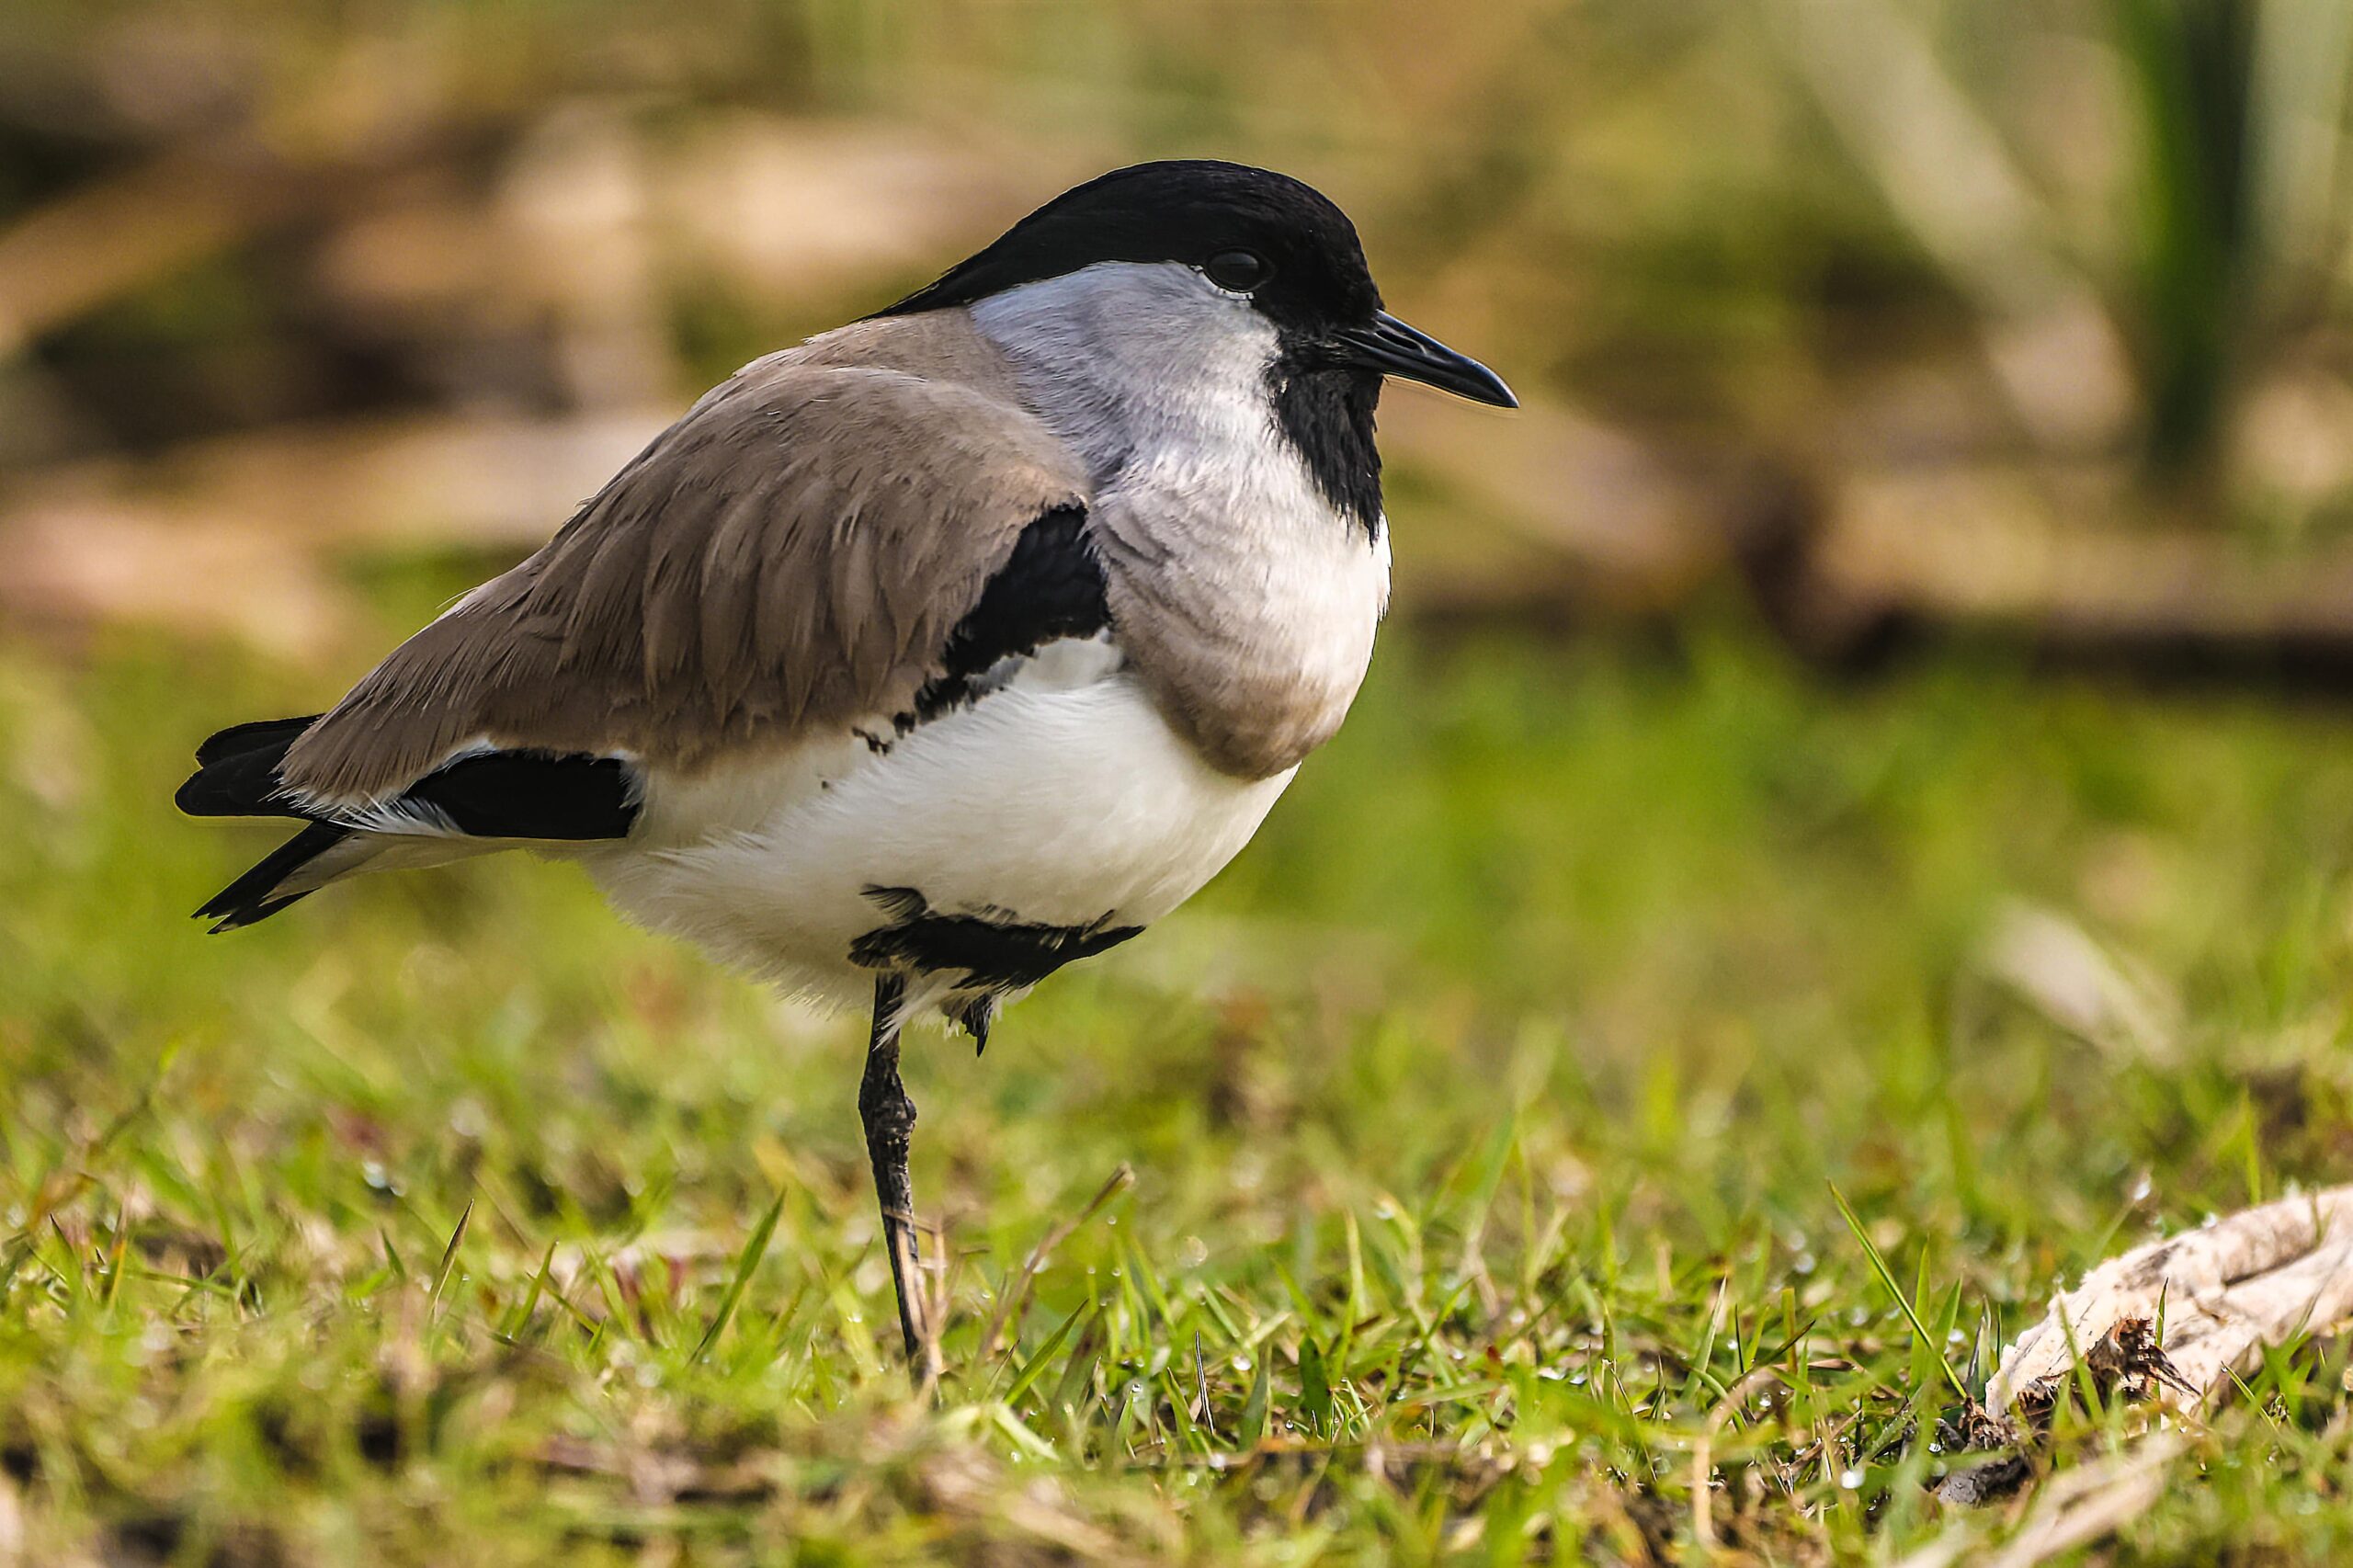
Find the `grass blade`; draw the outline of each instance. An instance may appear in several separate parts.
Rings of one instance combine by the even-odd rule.
[[[1000,1402],[1008,1406],[1014,1403],[1037,1378],[1079,1322],[1092,1308],[1095,1303],[1088,1301],[1081,1304],[1060,1324],[1017,1374]]]
[[[431,1308],[438,1310],[454,1267],[459,1251],[470,1224],[473,1202],[470,1199],[453,1231],[438,1263],[431,1288],[429,1301]]]
[[[1832,1196],[1847,1225],[1859,1243],[1882,1285],[1896,1302],[1922,1345],[1932,1346],[1939,1368],[1957,1396],[1967,1402],[1971,1397],[1966,1387],[1945,1355],[1943,1344],[1933,1337],[1877,1247],[1870,1239],[1860,1221],[1834,1182],[1830,1187]]]
[[[1305,1417],[1312,1431],[1319,1437],[1329,1437],[1331,1433],[1334,1402],[1324,1352],[1313,1336],[1302,1336],[1299,1359],[1302,1381],[1301,1414]]]
[[[1267,1432],[1270,1398],[1270,1368],[1273,1353],[1272,1346],[1261,1346],[1256,1358],[1252,1384],[1246,1398],[1240,1423],[1239,1437],[1244,1445],[1254,1445],[1263,1439]]]
[[[786,1195],[780,1190],[750,1235],[738,1259],[736,1269],[719,1306],[718,1312],[696,1347],[693,1358],[699,1360],[712,1347],[733,1313],[751,1278],[764,1257],[780,1217]]]
[[[513,1341],[529,1324],[530,1317],[546,1290],[557,1244],[550,1241],[543,1254],[542,1262],[535,1272],[524,1299],[506,1315],[498,1331],[499,1338]]]
[[[984,1333],[975,1361],[984,1361],[995,1354],[1038,1273],[1052,1252],[1135,1180],[1132,1167],[1123,1161],[1088,1203],[1076,1214],[1057,1224],[1034,1246],[1012,1284],[1006,1290]]]

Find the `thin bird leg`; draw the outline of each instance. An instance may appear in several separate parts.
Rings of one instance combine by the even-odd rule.
[[[870,1039],[859,1096],[859,1108],[878,1194],[904,1341],[911,1369],[919,1361],[923,1343],[917,1328],[918,1309],[909,1290],[915,1260],[913,1203],[908,1171],[909,1139],[917,1113],[899,1077],[899,1009],[904,988],[903,977],[886,973],[876,980]]]

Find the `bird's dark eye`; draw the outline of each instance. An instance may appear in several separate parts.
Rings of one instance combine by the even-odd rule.
[[[1246,292],[1262,285],[1271,274],[1272,268],[1263,257],[1253,252],[1237,249],[1219,253],[1210,257],[1203,267],[1207,276],[1221,288],[1238,292]]]

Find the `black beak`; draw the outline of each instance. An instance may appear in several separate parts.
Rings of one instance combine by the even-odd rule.
[[[1422,382],[1475,402],[1507,408],[1518,407],[1518,398],[1494,371],[1383,311],[1369,326],[1345,328],[1334,334],[1325,346],[1333,363]]]

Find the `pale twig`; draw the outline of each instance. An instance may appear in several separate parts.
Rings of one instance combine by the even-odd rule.
[[[2005,1350],[1984,1401],[1997,1414],[2035,1392],[2048,1393],[2063,1386],[2076,1360],[2129,1321],[2163,1322],[2165,1370],[2149,1392],[2166,1404],[2188,1413],[2229,1386],[2229,1372],[2255,1365],[2263,1351],[2353,1315],[2353,1187],[2343,1187],[2264,1204],[2124,1253],[2093,1268],[2075,1290],[2054,1299],[2044,1318],[2026,1330]]]

